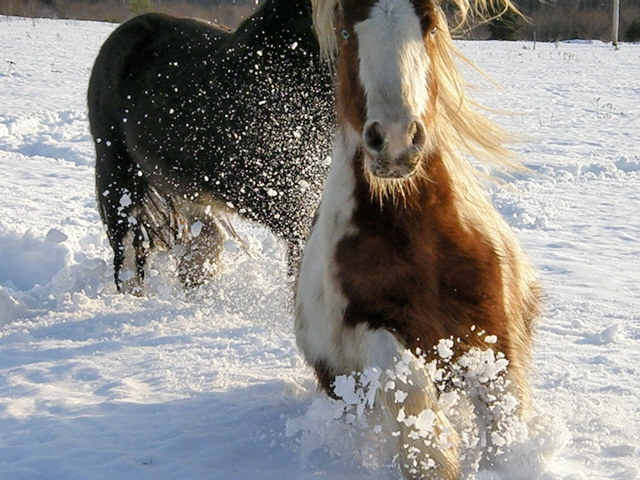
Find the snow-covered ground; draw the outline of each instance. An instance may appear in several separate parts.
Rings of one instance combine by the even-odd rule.
[[[100,46],[115,26],[101,23],[0,17],[0,479],[184,479],[394,479],[396,475],[376,457],[375,439],[357,436],[344,418],[334,419],[335,405],[317,393],[312,375],[296,351],[282,245],[260,226],[240,224],[237,229],[249,245],[249,254],[233,240],[226,241],[222,279],[192,295],[185,295],[172,277],[170,259],[158,256],[147,296],[140,298],[116,294],[112,281],[111,255],[96,209],[93,188],[93,154],[86,115],[85,94],[91,66]],[[618,52],[603,43],[536,44],[524,43],[464,42],[458,47],[504,88],[479,88],[473,95],[489,107],[511,113],[495,118],[522,138],[514,147],[530,171],[507,180],[507,188],[491,187],[494,203],[515,230],[539,271],[545,294],[545,313],[537,330],[532,381],[535,413],[529,430],[500,471],[466,471],[477,480],[640,479],[640,45],[623,44]]]

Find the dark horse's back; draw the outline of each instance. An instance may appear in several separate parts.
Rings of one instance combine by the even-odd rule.
[[[199,283],[205,259],[214,264],[221,247],[218,214],[230,210],[265,225],[287,242],[291,267],[296,261],[325,178],[333,124],[332,81],[327,65],[321,58],[312,28],[308,0],[269,0],[234,32],[207,23],[157,14],[144,14],[119,26],[103,45],[94,66],[88,90],[89,121],[96,149],[96,182],[98,205],[113,249],[116,283],[120,289],[128,280],[121,270],[131,270],[129,290],[141,288],[147,254],[155,248],[186,244],[191,253],[183,258],[182,273],[185,283]],[[195,235],[190,227],[198,221],[200,226]]]

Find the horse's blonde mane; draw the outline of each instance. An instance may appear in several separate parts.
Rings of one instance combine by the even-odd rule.
[[[496,167],[511,169],[517,169],[518,165],[514,162],[512,152],[503,146],[510,138],[509,134],[490,120],[479,111],[482,107],[468,98],[466,92],[468,85],[459,72],[456,62],[464,64],[483,75],[475,65],[454,47],[444,14],[440,11],[437,31],[430,54],[432,65],[431,71],[432,81],[435,86],[434,99],[436,111],[432,114],[435,143],[445,159],[457,158],[460,153],[469,155],[486,164]]]

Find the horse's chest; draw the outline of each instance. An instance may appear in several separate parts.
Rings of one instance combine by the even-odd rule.
[[[343,238],[336,244],[335,257],[340,287],[345,296],[348,306],[344,315],[344,321],[352,325],[366,322],[373,327],[405,330],[409,324],[419,324],[423,326],[438,324],[445,319],[455,322],[466,319],[478,324],[486,324],[498,313],[496,301],[501,285],[496,259],[478,242],[465,237],[458,238],[436,230],[425,224],[420,228],[411,230],[401,229],[360,229],[357,234]]]
[[[417,252],[409,237],[402,232],[362,232],[342,239],[336,246],[336,262],[340,286],[345,295],[349,306],[345,314],[345,322],[352,324],[366,322],[375,327],[390,327],[417,310],[424,310],[427,304],[432,304],[437,288],[435,272],[435,262],[422,252]]]

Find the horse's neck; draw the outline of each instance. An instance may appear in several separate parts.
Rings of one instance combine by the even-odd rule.
[[[333,222],[329,229],[336,228],[348,235],[354,232],[393,230],[399,235],[415,236],[415,232],[431,228],[435,228],[444,223],[450,224],[458,223],[458,213],[454,203],[454,194],[449,175],[444,163],[439,154],[435,153],[427,160],[426,175],[412,180],[413,185],[404,196],[399,195],[394,198],[388,195],[382,198],[373,194],[369,184],[363,173],[362,155],[358,136],[339,128],[336,140],[331,169],[326,184],[321,210],[328,213]],[[336,232],[331,232],[336,242]]]
[[[241,23],[234,34],[229,37],[222,52],[222,62],[239,63],[246,62],[252,66],[259,62],[262,68],[282,67],[285,58],[290,62],[295,63],[289,68],[294,71],[302,67],[294,65],[302,56],[307,66],[310,60],[321,65],[320,53],[317,40],[313,32],[310,6],[301,0],[267,0],[251,17]],[[257,51],[261,57],[256,58],[252,55]]]
[[[311,32],[311,9],[309,0],[267,0],[257,11],[242,24],[239,28],[246,28],[252,30],[259,35],[272,36],[280,36],[285,29],[289,30],[293,33],[300,32]]]
[[[311,2],[308,0],[272,0],[273,8],[281,15],[298,16],[303,13],[306,14],[311,15]]]
[[[439,225],[452,222],[458,214],[454,205],[454,195],[449,175],[439,154],[433,153],[425,162],[426,172],[404,181],[410,185],[405,186],[403,193],[392,194],[388,192],[381,197],[378,193],[372,194],[372,189],[364,175],[355,175],[356,180],[354,189],[355,209],[355,219],[363,221],[368,225],[378,224],[382,228],[386,228],[407,234],[424,229],[427,225],[435,229]],[[357,160],[353,163],[357,170],[362,170],[361,162]]]

